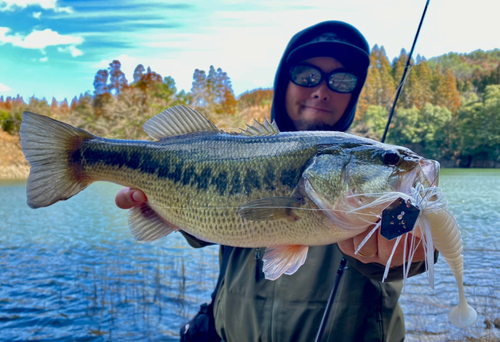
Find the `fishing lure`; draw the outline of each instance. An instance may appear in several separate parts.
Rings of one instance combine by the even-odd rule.
[[[456,326],[463,328],[473,325],[477,320],[477,312],[467,303],[463,285],[463,249],[461,235],[458,224],[448,208],[448,204],[443,193],[439,187],[433,186],[426,188],[419,182],[412,190],[410,195],[397,192],[384,194],[371,203],[352,210],[348,213],[356,215],[360,213],[366,216],[366,211],[371,208],[380,208],[383,204],[392,203],[400,198],[419,209],[419,214],[415,224],[414,232],[411,236],[408,261],[403,263],[404,281],[406,281],[415,250],[417,249],[416,236],[420,236],[425,250],[425,259],[430,286],[434,290],[434,247],[440,252],[450,267],[456,280],[459,293],[459,304],[451,309],[449,315],[450,322]],[[397,246],[404,237],[405,243],[404,257],[406,257],[406,249],[409,233],[398,236],[385,270],[383,281],[386,279],[391,265],[391,261]],[[378,219],[371,231],[360,244],[355,252],[357,254],[366,242],[381,225],[381,215],[377,215]]]

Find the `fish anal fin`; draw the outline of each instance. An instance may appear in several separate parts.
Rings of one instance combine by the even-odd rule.
[[[286,219],[292,221],[296,221],[300,218],[292,211],[295,209],[303,205],[304,203],[303,199],[288,197],[268,197],[249,202],[245,204],[239,209],[238,214],[244,219],[255,221],[276,220]]]
[[[128,218],[129,226],[133,235],[136,240],[141,242],[150,241],[154,241],[160,238],[180,229],[164,219],[153,209],[146,203],[139,207],[134,207],[129,211]]]
[[[145,132],[154,139],[159,140],[165,138],[189,133],[210,131],[215,132],[219,132],[219,129],[207,118],[197,111],[186,106],[174,106],[176,107],[169,108],[148,120],[143,127]]]
[[[263,259],[263,270],[266,279],[272,280],[276,280],[283,274],[291,275],[295,273],[304,263],[306,259],[309,247],[301,245],[291,245],[289,246],[283,246],[267,247]]]

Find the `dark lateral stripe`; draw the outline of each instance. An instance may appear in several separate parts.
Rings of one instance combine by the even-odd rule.
[[[212,172],[212,168],[206,167],[194,180],[194,184],[196,184],[198,189],[201,189],[206,190],[208,187]]]
[[[228,185],[228,176],[227,172],[222,172],[212,179],[211,184],[215,186],[220,196],[224,196],[226,192]]]
[[[267,165],[263,180],[263,184],[264,184],[266,190],[272,191],[275,190],[275,184],[274,186],[275,179],[275,175],[273,167],[271,165]]]
[[[275,170],[272,164],[262,165],[265,169],[259,172],[254,169],[215,172],[210,166],[205,167],[197,172],[197,165],[190,163],[186,163],[178,156],[159,153],[138,147],[109,146],[103,143],[87,145],[69,155],[70,162],[89,166],[101,163],[110,166],[125,167],[164,179],[168,179],[176,183],[180,183],[184,186],[192,186],[200,190],[206,190],[212,186],[214,191],[221,196],[231,195],[244,193],[248,195],[257,190],[263,190],[272,191],[276,189],[277,183],[292,188],[297,185],[301,172],[301,168],[293,168],[282,170]]]
[[[261,190],[261,186],[259,178],[257,171],[256,171],[252,169],[248,169],[246,175],[244,179],[244,189],[246,194],[250,194],[252,192],[252,188],[253,189]]]
[[[186,167],[183,172],[182,179],[182,184],[185,186],[190,185],[190,184],[192,180],[196,175],[194,166],[191,165],[191,166]]]
[[[91,165],[102,162],[106,164],[106,165],[122,167],[127,163],[128,159],[128,154],[124,151],[107,150],[103,150],[88,148],[82,148],[82,157],[86,163]]]
[[[232,178],[231,183],[230,195],[238,194],[241,193],[242,189],[242,186],[240,173],[239,171],[235,171]]]
[[[280,182],[284,185],[293,188],[295,187],[298,181],[298,177],[299,173],[297,169],[287,169],[283,170],[281,175],[280,178]]]

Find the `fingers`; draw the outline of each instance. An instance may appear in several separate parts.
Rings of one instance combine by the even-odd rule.
[[[374,233],[366,242],[357,254],[353,254],[372,228],[368,228],[366,231],[350,239],[343,241],[337,243],[343,253],[356,259],[364,263],[378,263],[384,265],[388,264],[397,239],[389,240],[380,235],[380,231]],[[391,262],[391,267],[399,266],[408,261],[409,254],[414,250],[412,262],[417,262],[425,260],[425,255],[423,245],[419,238],[415,237],[412,245],[412,235],[408,233],[408,238],[402,237],[394,252]],[[405,241],[406,243],[406,251],[405,248]]]
[[[358,252],[359,256],[365,259],[369,259],[374,257],[377,255],[379,247],[378,244],[378,234],[374,233],[365,243],[362,247]],[[360,246],[365,237],[369,234],[373,227],[370,227],[364,232],[354,237],[353,236],[354,252]]]
[[[415,251],[413,255],[412,262],[416,262],[425,260],[425,254],[422,241],[418,237],[414,237],[414,240],[412,244],[413,234],[408,234],[407,238],[403,235],[401,239],[394,252],[393,257],[391,261],[391,266],[398,266],[403,264],[403,262],[407,262],[409,257],[413,250]],[[380,259],[385,261],[387,265],[397,239],[389,240],[380,235],[378,247],[379,247],[379,255]],[[406,251],[405,248],[405,241],[406,243]]]
[[[139,206],[146,202],[147,198],[145,194],[140,190],[138,189],[129,188],[122,188],[117,194],[115,198],[115,202],[118,207],[122,209],[129,209],[135,206]]]

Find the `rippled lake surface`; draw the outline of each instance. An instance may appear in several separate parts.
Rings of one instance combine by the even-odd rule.
[[[120,187],[107,183],[96,183],[74,198],[43,209],[33,210],[26,206],[25,182],[0,182],[0,341],[178,341],[179,327],[197,312],[200,304],[208,300],[217,280],[218,272],[218,249],[214,246],[201,249],[191,249],[180,234],[173,234],[154,243],[140,244],[133,239],[127,226],[126,212],[114,207],[114,196]],[[500,170],[459,170],[442,170],[440,184],[461,227],[465,250],[465,290],[470,303],[479,311],[478,324],[465,330],[456,328],[449,323],[447,317],[450,306],[458,300],[457,288],[451,271],[442,257],[435,266],[435,290],[430,289],[425,273],[409,279],[400,301],[406,316],[407,341],[429,341],[462,340],[469,336],[487,336],[500,338],[499,329],[486,330],[483,321],[487,318],[492,321],[500,315]]]

